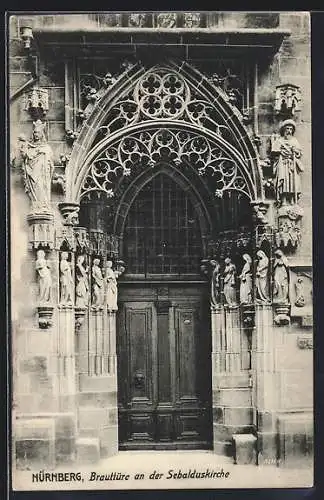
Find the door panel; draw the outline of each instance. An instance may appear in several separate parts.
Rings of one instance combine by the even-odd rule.
[[[124,304],[119,318],[118,333],[120,340],[118,349],[119,377],[119,399],[123,407],[121,430],[122,439],[143,440],[154,440],[154,429],[152,412],[154,396],[153,377],[153,361],[152,357],[154,336],[153,331],[154,312],[152,304],[145,302],[129,302]]]
[[[120,287],[120,299],[118,317],[118,381],[119,399],[120,449],[163,448],[209,448],[211,443],[211,355],[209,315],[204,287],[187,287],[188,296],[178,285],[163,287],[164,298],[159,297],[162,288],[150,286],[150,293],[156,300],[143,300],[146,294],[138,289],[138,301],[134,301],[134,287],[126,284]]]

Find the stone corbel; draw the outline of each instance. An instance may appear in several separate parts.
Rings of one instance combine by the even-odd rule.
[[[52,325],[52,315],[53,317],[54,306],[50,305],[40,305],[37,307],[38,315],[38,320],[39,328],[43,329],[47,329],[51,327]]]
[[[78,332],[84,322],[87,310],[87,308],[83,307],[75,307],[75,328]]]
[[[255,309],[254,304],[242,304],[241,306],[242,316],[243,327],[250,331],[255,325]]]
[[[78,136],[78,132],[77,132],[73,130],[69,129],[67,130],[66,131],[66,140],[69,145],[73,145]]]
[[[282,304],[278,303],[278,304],[274,303],[274,310],[275,314],[274,319],[274,323],[279,326],[287,325],[290,324],[290,306],[291,305],[282,303]]]

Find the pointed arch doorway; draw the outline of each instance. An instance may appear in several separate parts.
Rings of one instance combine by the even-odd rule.
[[[119,287],[119,310],[117,316],[118,399],[119,409],[119,449],[195,449],[212,447],[211,340],[208,288],[199,274],[200,261],[203,255],[203,237],[208,221],[204,220],[204,210],[188,183],[172,176],[172,170],[162,166],[149,181],[143,182],[135,197],[130,202],[123,229],[123,254],[127,263],[127,279],[121,280]]]

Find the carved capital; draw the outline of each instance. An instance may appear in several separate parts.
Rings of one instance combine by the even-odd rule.
[[[73,226],[78,224],[79,223],[78,216],[78,212],[79,214],[80,207],[78,203],[70,202],[64,202],[59,204],[59,208],[64,220],[64,225],[68,225]]]

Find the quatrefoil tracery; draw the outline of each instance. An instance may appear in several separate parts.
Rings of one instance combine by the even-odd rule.
[[[129,176],[140,168],[154,168],[158,163],[168,162],[180,169],[184,166],[191,166],[202,176],[208,176],[211,180],[216,197],[222,195],[224,191],[234,189],[242,192],[250,196],[248,185],[236,162],[215,143],[201,134],[177,129],[161,128],[162,129],[140,132],[135,132],[123,138],[117,142],[107,147],[91,164],[82,188],[81,196],[90,196],[94,193],[103,192],[109,197],[113,197],[115,193],[114,189],[121,178]]]
[[[114,105],[108,113],[106,121],[99,129],[97,140],[101,140],[104,136],[109,135],[117,130],[143,121],[159,119],[182,120],[211,130],[220,136],[225,132],[230,135],[229,127],[220,124],[217,110],[213,103],[203,98],[197,89],[191,89],[186,80],[178,73],[169,68],[163,68],[153,69],[144,74],[129,93]]]

